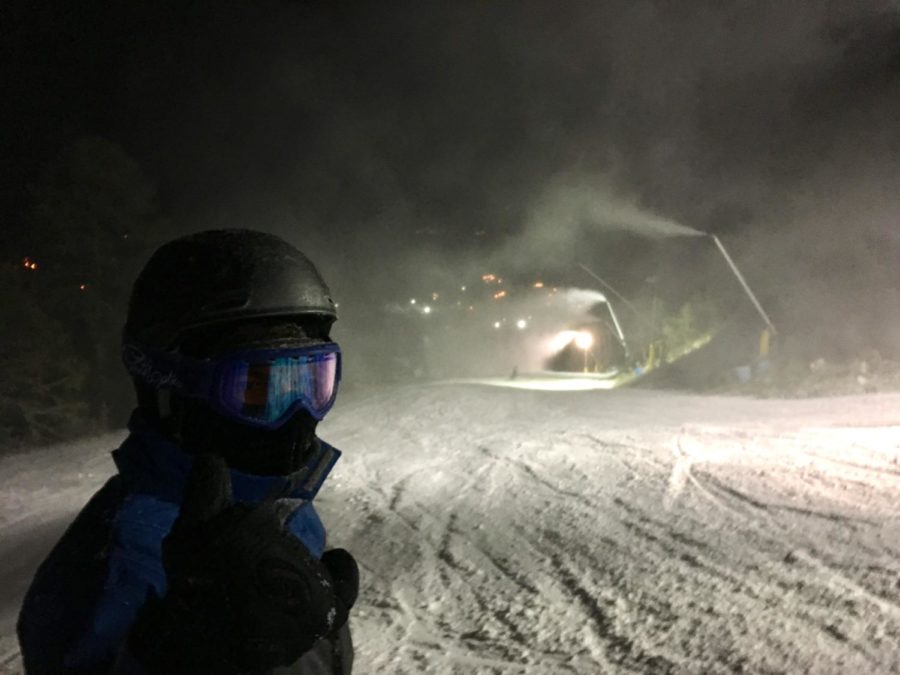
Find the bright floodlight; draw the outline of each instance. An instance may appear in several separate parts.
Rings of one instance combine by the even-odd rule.
[[[499,321],[495,321],[493,325],[495,329],[499,329],[501,325],[501,322]]]
[[[522,319],[519,319],[516,324],[518,329],[522,329],[526,328],[527,324],[526,320]]]
[[[549,346],[550,352],[555,354],[563,349],[575,338],[576,331],[567,330],[559,333],[551,340]]]
[[[416,305],[416,299],[414,298],[410,300],[410,304]]]
[[[432,310],[430,306],[424,306],[423,308],[423,312],[426,314],[430,314]]]
[[[575,339],[575,343],[577,347],[584,350],[588,350],[592,345],[594,341],[593,335],[589,332],[585,331],[581,331],[576,334]]]

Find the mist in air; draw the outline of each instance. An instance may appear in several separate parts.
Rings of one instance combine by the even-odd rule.
[[[900,12],[894,0],[770,3],[708,2],[681,4],[611,0],[597,3],[491,2],[370,4],[269,1],[250,6],[232,3],[208,12],[201,8],[119,7],[103,22],[75,16],[76,28],[115,46],[117,58],[103,61],[95,80],[77,69],[80,46],[62,47],[58,85],[70,101],[69,124],[103,132],[125,147],[158,186],[158,200],[174,233],[228,225],[264,229],[286,237],[317,261],[342,307],[337,333],[351,343],[406,330],[386,308],[417,296],[448,295],[490,272],[524,288],[539,280],[563,288],[592,287],[605,292],[578,265],[586,265],[630,300],[662,296],[672,309],[700,292],[743,314],[741,292],[705,233],[716,234],[728,247],[787,339],[799,335],[812,352],[851,353],[869,347],[895,353],[900,340],[899,164]],[[123,44],[118,31],[143,24],[159,27]],[[53,111],[52,102],[22,94],[20,108]],[[30,123],[57,129],[50,112]]]
[[[788,334],[811,335],[819,350],[863,350],[872,336],[882,350],[897,337],[897,195],[900,191],[895,149],[900,133],[892,111],[900,100],[897,85],[897,11],[892,3],[767,4],[714,3],[687,11],[660,3],[610,3],[573,6],[565,13],[540,3],[481,3],[393,12],[371,9],[333,17],[337,38],[316,53],[314,68],[296,42],[278,40],[246,64],[258,94],[238,106],[251,138],[238,140],[231,163],[247,179],[241,183],[214,158],[199,152],[190,160],[218,177],[214,203],[181,198],[203,226],[231,219],[265,224],[311,252],[321,263],[345,307],[341,330],[365,332],[369,307],[476,282],[484,272],[524,278],[553,277],[566,287],[592,284],[575,266],[584,262],[629,298],[644,293],[647,278],[688,298],[700,286],[722,288],[724,304],[739,308],[740,292],[709,240],[681,236],[715,232],[730,249],[764,302]],[[272,120],[266,100],[276,91],[303,116]],[[236,83],[226,78],[223,99],[199,100],[227,112]],[[292,7],[280,19],[297,30],[307,19]],[[237,188],[222,200],[224,186]]]

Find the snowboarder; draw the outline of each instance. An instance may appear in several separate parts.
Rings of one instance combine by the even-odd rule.
[[[156,250],[134,284],[123,336],[123,360],[135,383],[138,405],[129,423],[130,435],[112,455],[118,471],[87,504],[35,574],[21,611],[17,628],[27,674],[201,675],[350,673],[353,656],[347,617],[358,593],[358,568],[350,553],[341,549],[325,551],[325,530],[311,502],[341,453],[316,436],[316,426],[334,403],[341,370],[341,353],[328,336],[337,313],[328,289],[311,261],[276,236],[244,230],[217,230],[179,238]]]

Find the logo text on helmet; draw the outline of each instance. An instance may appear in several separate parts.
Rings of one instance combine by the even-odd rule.
[[[182,388],[183,384],[173,370],[166,371],[158,369],[154,364],[151,357],[135,345],[128,344],[123,347],[123,361],[128,372],[152,386],[160,389],[165,388]]]

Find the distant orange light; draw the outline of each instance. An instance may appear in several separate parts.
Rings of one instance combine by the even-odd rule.
[[[38,266],[36,262],[32,261],[29,257],[25,257],[22,262],[24,268],[34,270],[38,269]]]
[[[539,282],[535,282],[533,286],[535,288],[543,288],[544,286],[543,282],[537,281]]]
[[[481,277],[484,282],[489,283],[496,280],[496,276],[492,274],[486,274]]]
[[[506,291],[501,291],[494,294],[494,299],[500,299],[506,296],[507,295]]]
[[[82,291],[86,290],[86,284],[80,284],[79,289]]]

